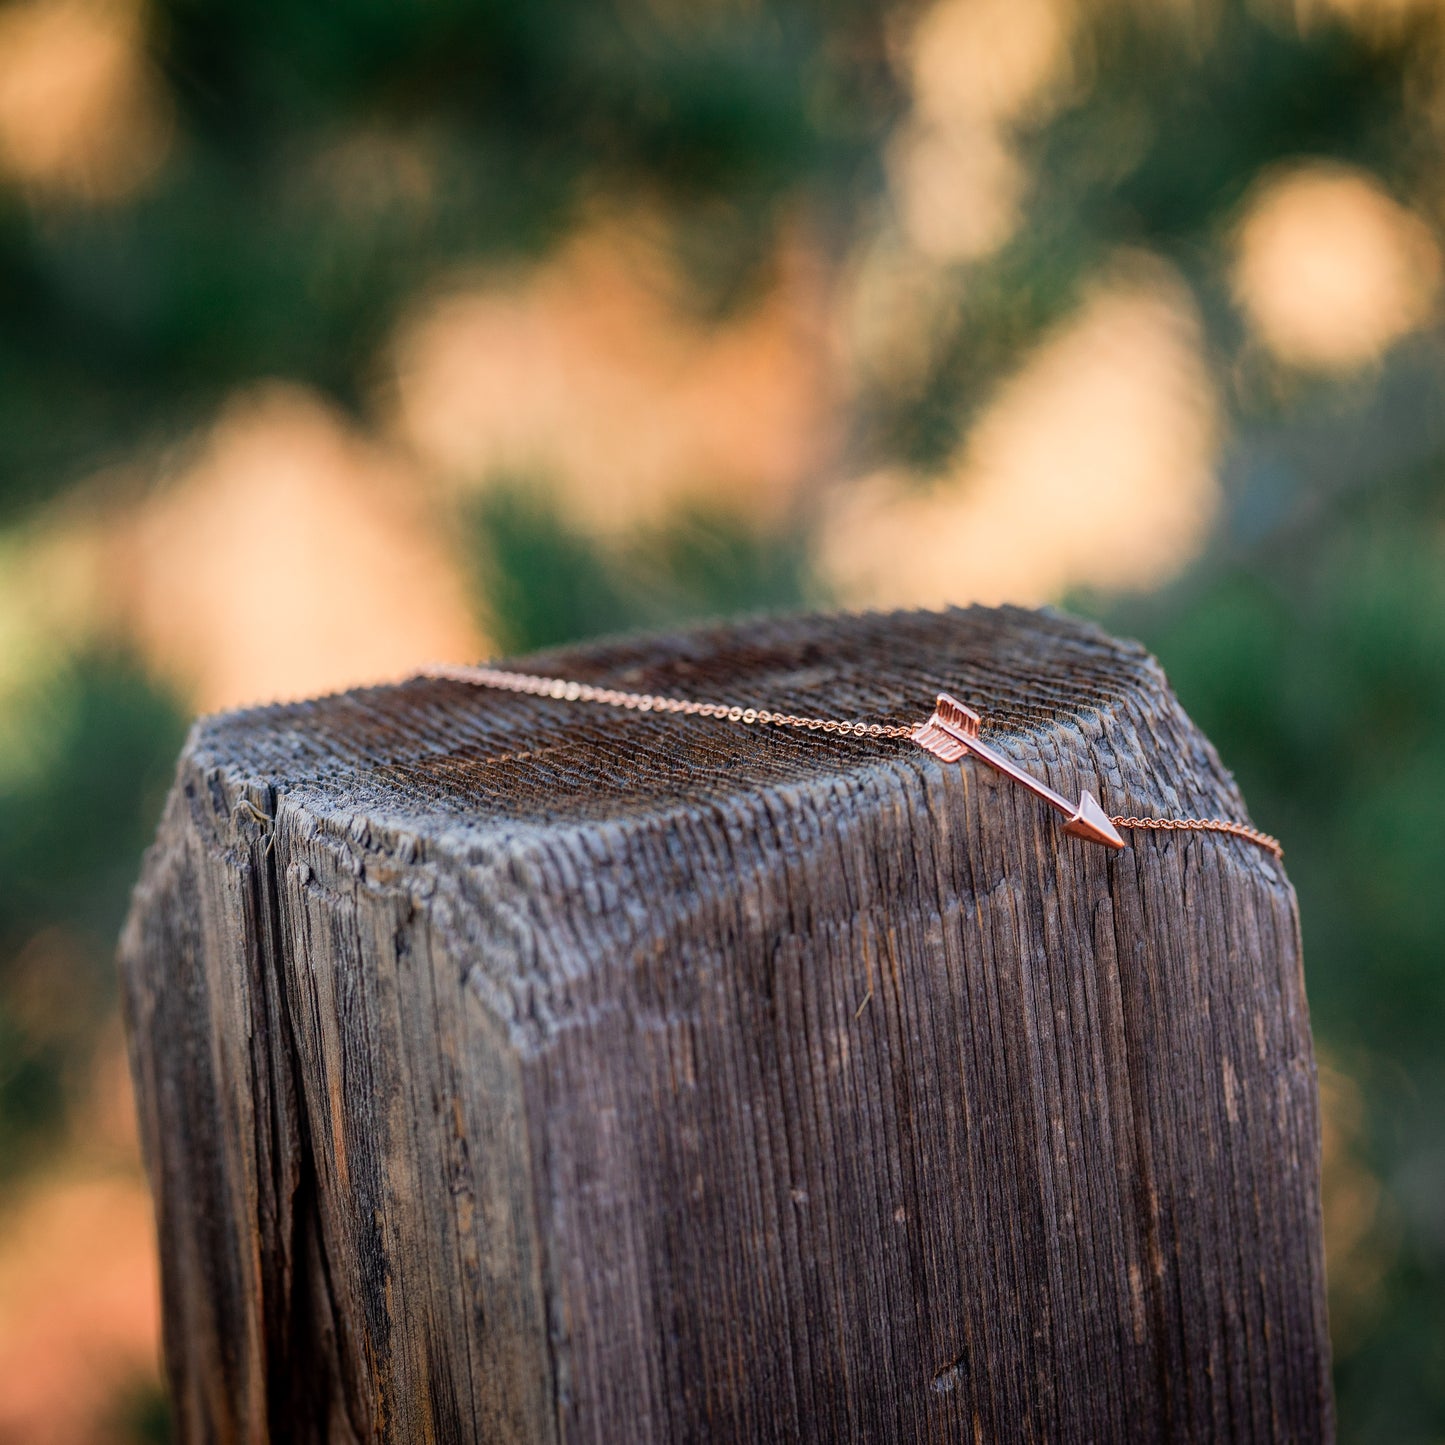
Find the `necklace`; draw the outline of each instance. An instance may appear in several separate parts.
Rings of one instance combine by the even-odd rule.
[[[708,717],[744,725],[793,728],[870,739],[909,740],[945,762],[957,762],[970,755],[1015,781],[1065,816],[1064,833],[1117,850],[1128,846],[1118,830],[1199,831],[1238,836],[1282,858],[1284,849],[1277,839],[1245,823],[1218,819],[1144,817],[1108,814],[1091,792],[1084,790],[1074,804],[1022,769],[980,737],[981,715],[946,693],[939,693],[931,717],[914,724],[885,724],[801,716],[748,706],[708,702],[612,689],[568,679],[521,673],[485,666],[442,665],[426,669],[421,675],[500,690],[568,701],[579,701],[637,711]]]

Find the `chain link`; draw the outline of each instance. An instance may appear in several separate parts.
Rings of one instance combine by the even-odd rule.
[[[716,718],[742,724],[784,727],[847,736],[912,740],[921,724],[905,725],[871,723],[795,715],[733,704],[705,702],[601,687],[568,679],[522,673],[482,666],[442,665],[427,669],[424,675],[511,692],[568,701],[581,701],[631,710]],[[1216,832],[1241,837],[1283,858],[1283,848],[1277,839],[1247,824],[1222,820],[1189,818],[1181,819],[1115,816],[1109,819],[1117,827],[1135,830]]]

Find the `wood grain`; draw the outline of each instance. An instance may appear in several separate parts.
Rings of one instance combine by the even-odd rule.
[[[186,1440],[879,1441],[1328,1440],[1332,1435],[1321,1245],[1317,1103],[1294,896],[1280,864],[1246,841],[1195,834],[1142,835],[1122,854],[1064,838],[1048,808],[977,765],[944,766],[908,743],[795,734],[418,682],[201,720],[190,737],[121,947],[133,1063],[161,1236],[167,1365]],[[1233,783],[1143,651],[1055,613],[977,610],[774,620],[534,655],[525,667],[624,688],[875,721],[916,721],[943,687],[983,713],[985,736],[1067,795],[1089,786],[1112,812],[1246,817]]]

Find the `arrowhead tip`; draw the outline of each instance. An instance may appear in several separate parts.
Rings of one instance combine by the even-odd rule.
[[[1116,849],[1123,849],[1126,844],[1109,817],[1091,793],[1083,790],[1076,810],[1064,825],[1064,833],[1101,844]]]

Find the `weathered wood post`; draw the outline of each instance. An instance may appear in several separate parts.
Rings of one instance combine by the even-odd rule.
[[[202,720],[192,734],[123,939],[122,959],[134,1068],[162,1243],[167,1363],[186,1440],[419,1441],[1322,1441],[1332,1434],[1323,1294],[1316,1093],[1293,894],[1275,858],[1245,841],[1198,834],[1140,835],[1120,854],[1066,838],[1038,800],[973,763],[946,767],[909,743],[801,734],[416,682]],[[1244,817],[1233,783],[1142,650],[1056,614],[973,610],[785,620],[584,647],[528,659],[528,669],[638,690],[904,723],[926,714],[941,687],[984,705],[989,736],[1064,792],[1090,787],[1115,811]]]

